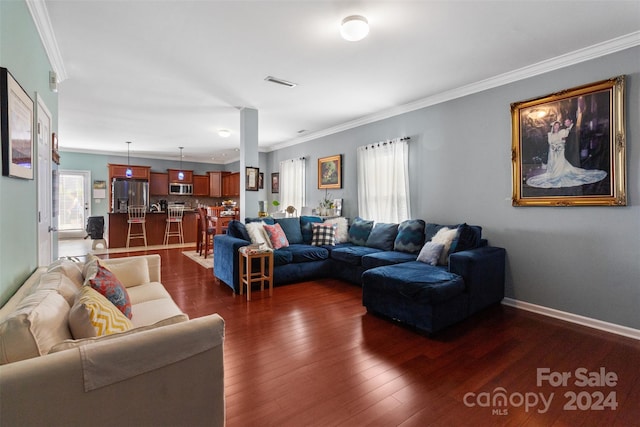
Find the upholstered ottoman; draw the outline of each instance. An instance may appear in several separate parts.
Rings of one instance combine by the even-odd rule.
[[[410,325],[428,333],[434,333],[469,316],[469,296],[465,289],[464,279],[460,276],[449,272],[444,268],[430,265],[418,261],[379,267],[365,271],[362,276],[363,288],[363,304],[369,312],[375,313],[401,322]]]

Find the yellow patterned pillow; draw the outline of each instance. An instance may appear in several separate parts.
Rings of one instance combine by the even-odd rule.
[[[89,286],[83,286],[76,296],[75,302],[69,313],[69,326],[74,339],[84,338],[107,335],[120,332],[124,332],[134,327],[131,321],[114,305],[105,297]]]

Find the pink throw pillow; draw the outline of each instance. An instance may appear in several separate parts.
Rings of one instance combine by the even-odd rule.
[[[285,234],[280,224],[277,223],[273,225],[264,224],[264,228],[270,240],[272,246],[274,250],[285,247],[289,247],[289,243]]]

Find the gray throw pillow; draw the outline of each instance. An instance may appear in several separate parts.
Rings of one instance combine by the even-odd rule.
[[[441,254],[444,248],[444,244],[440,243],[431,242],[427,242],[423,247],[418,255],[417,260],[431,265],[437,265]]]

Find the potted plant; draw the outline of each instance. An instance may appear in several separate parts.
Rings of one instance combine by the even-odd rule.
[[[319,206],[319,211],[321,216],[330,216],[334,213],[332,213],[333,205],[333,201],[330,197],[330,196],[326,191],[325,194],[324,198],[320,201]]]

